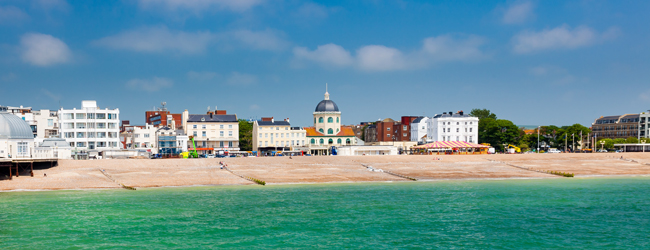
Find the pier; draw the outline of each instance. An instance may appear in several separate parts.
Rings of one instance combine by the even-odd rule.
[[[13,176],[15,173],[15,177],[19,177],[21,170],[23,171],[29,168],[31,176],[33,177],[34,163],[49,163],[51,168],[58,164],[58,159],[54,158],[39,159],[27,158],[24,159],[0,159],[0,169],[8,168],[9,174],[9,180],[13,180]]]

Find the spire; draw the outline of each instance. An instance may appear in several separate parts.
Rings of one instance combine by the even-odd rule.
[[[325,100],[329,100],[329,94],[327,90],[328,89],[327,82],[326,85],[326,91],[324,97]]]

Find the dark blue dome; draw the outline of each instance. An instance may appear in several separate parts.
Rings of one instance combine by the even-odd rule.
[[[322,100],[317,106],[315,110],[315,112],[339,112],[338,106],[332,101],[330,100]]]

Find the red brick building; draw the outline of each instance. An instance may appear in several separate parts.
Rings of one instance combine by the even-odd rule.
[[[174,122],[177,128],[181,127],[182,123],[182,114],[172,114],[171,112],[164,110],[160,110],[156,111],[145,111],[145,122],[148,124],[152,124],[152,125],[157,127],[162,126],[171,126],[170,121],[172,120],[168,120],[168,116],[171,115]]]
[[[370,142],[375,141],[379,142],[398,141],[410,141],[411,137],[410,125],[412,121],[418,118],[417,116],[402,116],[400,121],[396,121],[389,118],[379,121],[374,124],[375,128],[372,132],[376,133],[376,137],[372,135],[366,137],[368,138],[374,138]]]

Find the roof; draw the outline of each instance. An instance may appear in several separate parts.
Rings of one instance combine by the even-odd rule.
[[[418,123],[422,121],[424,119],[428,117],[421,116],[412,121],[412,123]]]
[[[460,141],[438,141],[427,144],[413,147],[416,148],[488,148],[489,146],[478,144]]]
[[[188,122],[237,122],[237,116],[232,114],[228,115],[209,115],[205,114],[207,115],[189,115]]]
[[[315,110],[315,112],[339,112],[339,109],[337,105],[331,100],[322,100],[317,106]]]
[[[72,147],[70,145],[65,139],[61,138],[47,138],[43,140],[43,141],[40,145],[40,147],[53,147],[68,148]]]
[[[323,136],[321,137],[334,136],[339,136],[337,137],[346,136],[351,136],[351,137],[355,136],[355,134],[352,128],[353,127],[345,126],[341,126],[341,131],[335,135],[327,135],[319,132],[314,128],[316,127],[305,127],[306,132],[306,136],[309,137],[316,137]]]
[[[0,112],[0,139],[34,139],[34,135],[28,123],[16,115],[5,112]]]
[[[470,115],[465,113],[462,115],[458,113],[448,114],[450,113],[445,113],[441,114],[437,114],[432,118],[439,118],[460,117],[473,117]]]
[[[290,123],[286,121],[257,121],[258,125],[261,126],[290,126]]]

